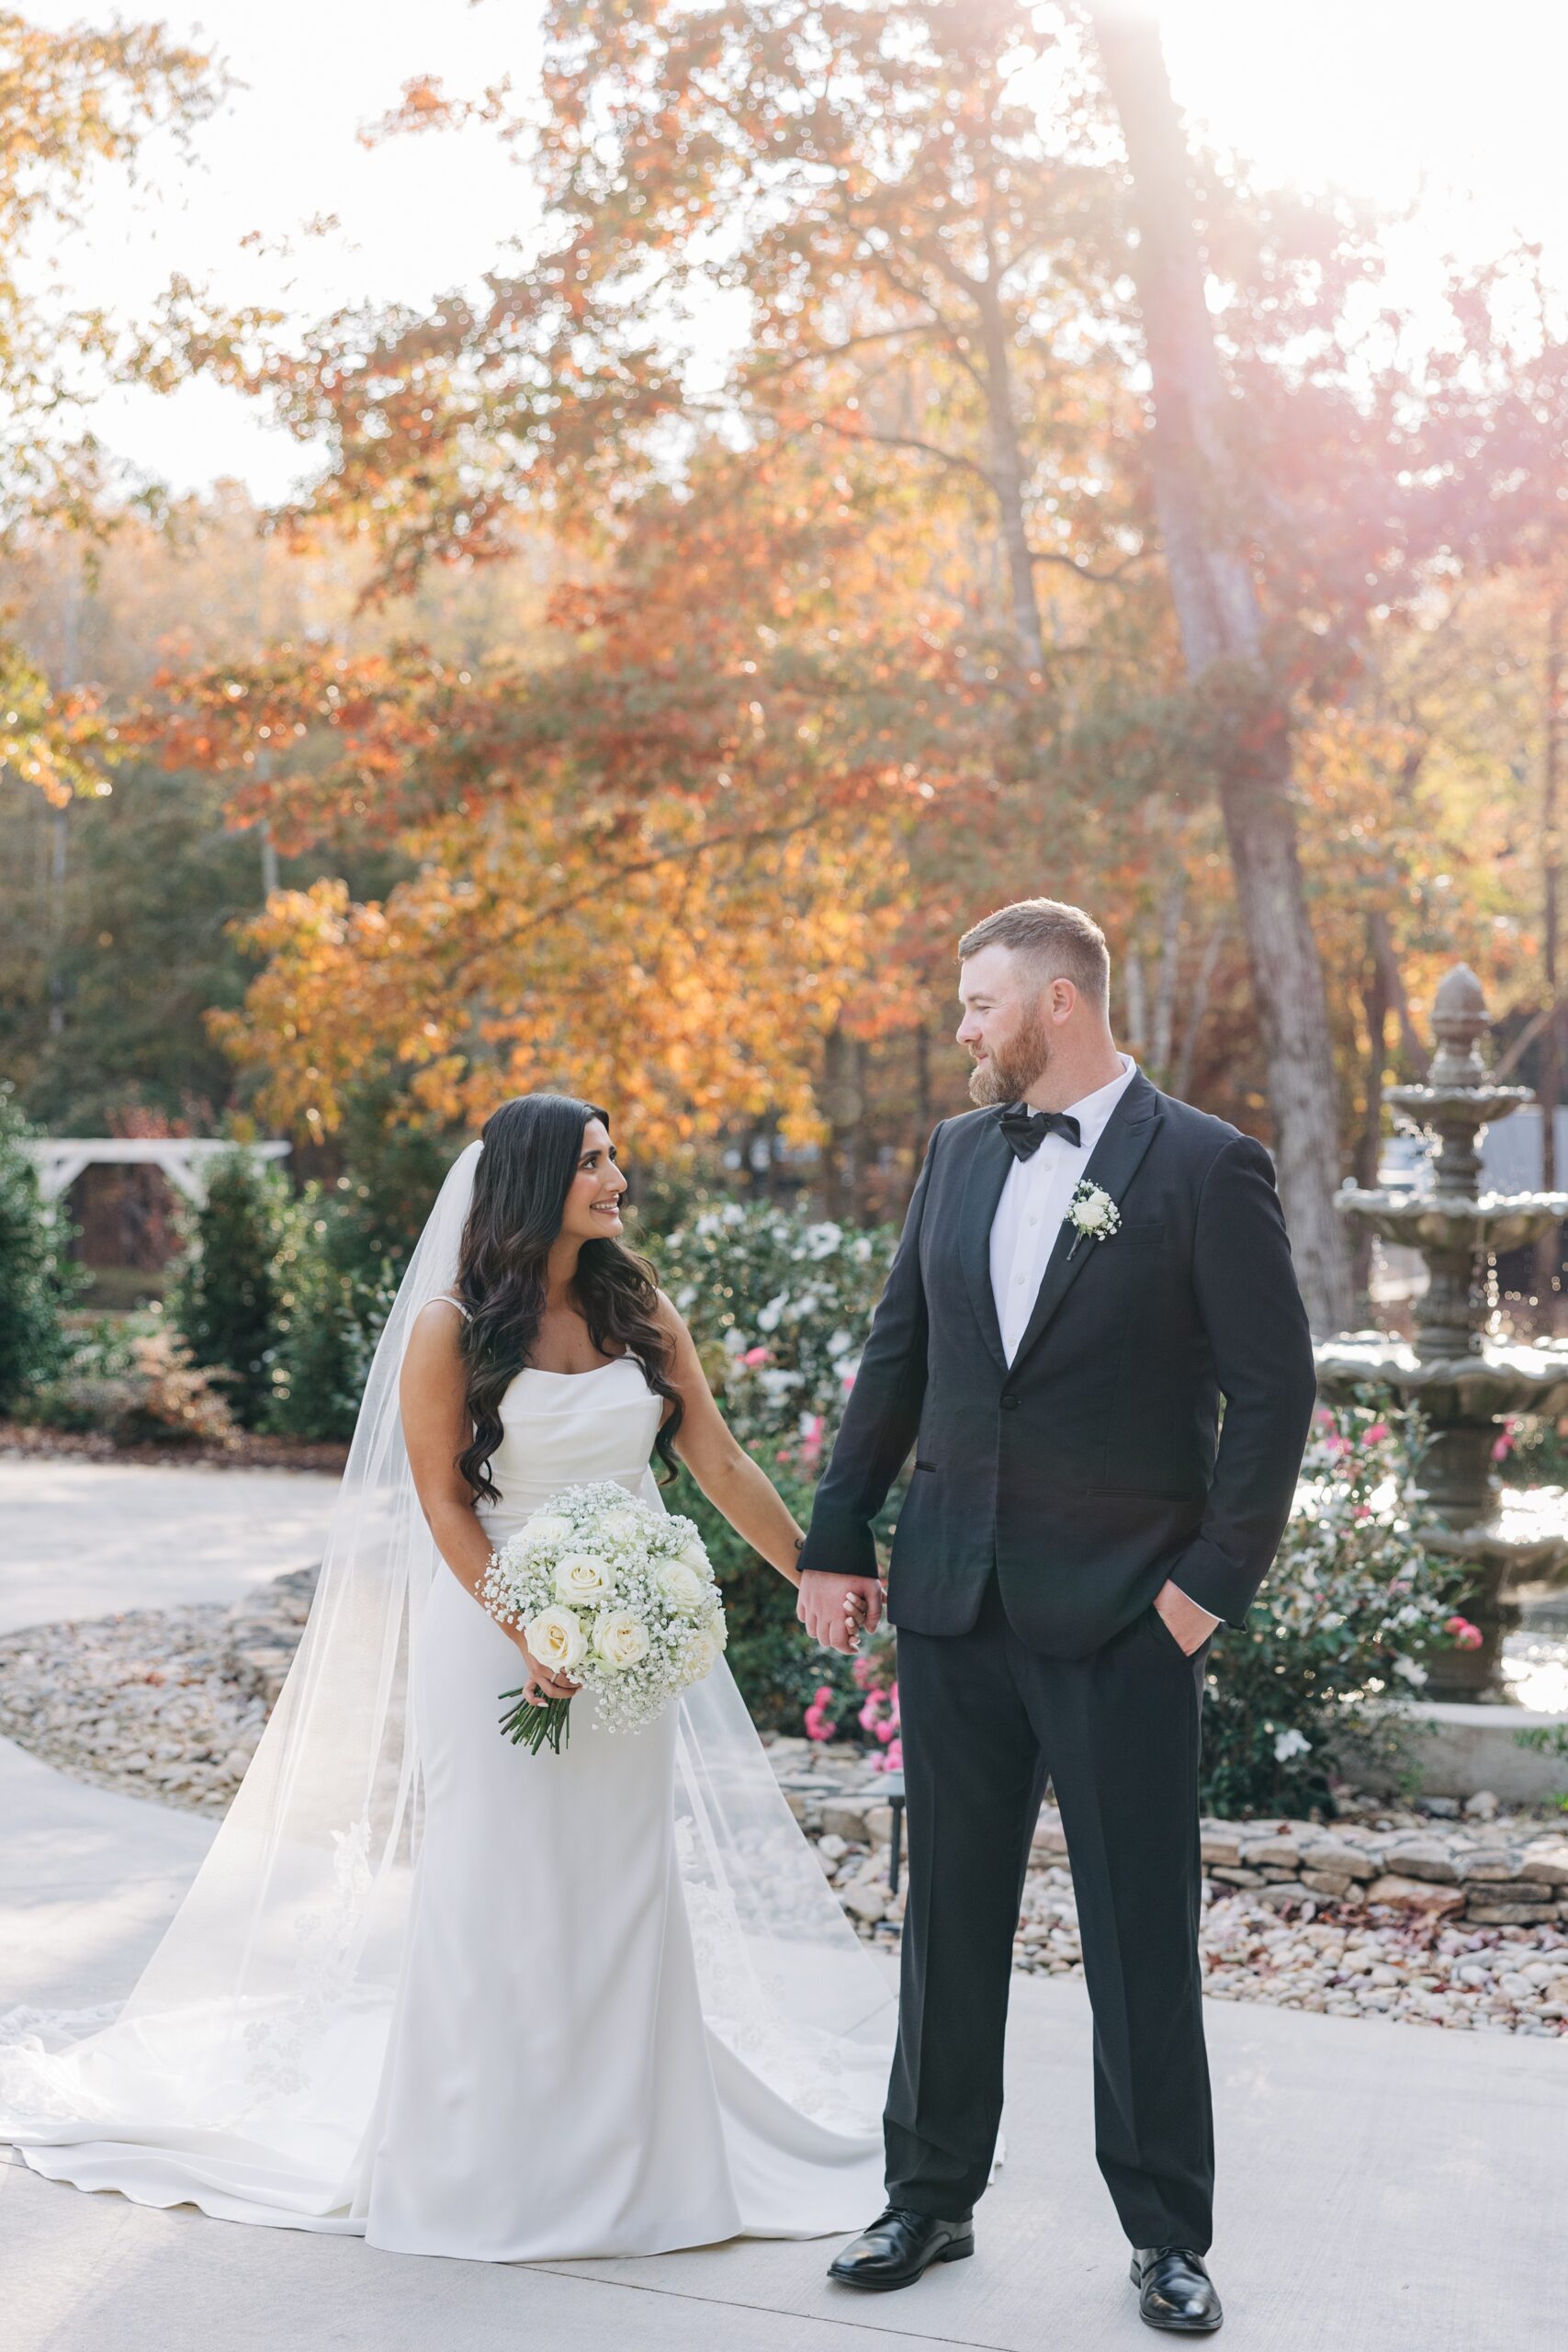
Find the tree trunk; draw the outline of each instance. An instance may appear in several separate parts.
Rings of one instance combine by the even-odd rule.
[[[1145,982],[1142,956],[1135,945],[1129,944],[1124,954],[1126,1019],[1126,1048],[1138,1059],[1145,1058],[1147,1052],[1147,1023]]]
[[[990,283],[974,290],[980,316],[987,414],[990,477],[998,502],[1002,541],[1008,565],[1011,618],[1021,655],[1028,668],[1044,668],[1044,643],[1024,507],[1024,468],[1014,411],[1006,314]]]
[[[1541,1189],[1555,1191],[1559,1180],[1555,1145],[1555,1116],[1562,1091],[1562,1022],[1559,966],[1560,920],[1559,793],[1563,616],[1562,590],[1554,587],[1548,613],[1545,671],[1541,814],[1543,971],[1547,1017],[1543,1027],[1538,1094],[1542,1147]],[[1541,1330],[1555,1331],[1559,1320],[1562,1228],[1554,1225],[1537,1243],[1534,1272]]]
[[[1173,1045],[1175,1007],[1179,978],[1179,955],[1186,891],[1186,872],[1179,862],[1174,865],[1161,901],[1160,952],[1151,1030],[1150,1060],[1162,1086],[1169,1080]]]
[[[1129,155],[1138,243],[1133,257],[1153,388],[1151,469],[1167,564],[1189,678],[1210,688],[1216,729],[1219,794],[1269,1071],[1276,1161],[1303,1296],[1319,1334],[1346,1326],[1351,1305],[1347,1239],[1333,1204],[1338,1172],[1337,1103],[1325,986],[1300,869],[1287,712],[1264,664],[1262,613],[1237,526],[1236,480],[1227,437],[1227,401],[1205,300],[1204,272],[1193,225],[1185,147],[1154,21],[1122,0],[1091,0],[1098,45]]]
[[[854,1196],[854,1137],[863,1112],[862,1093],[856,1083],[854,1040],[837,1023],[823,1039],[823,1080],[819,1093],[819,1108],[830,1129],[823,1158],[822,1181],[823,1214],[833,1221],[847,1222],[852,1214]]]
[[[1387,1057],[1387,1023],[1392,1006],[1387,957],[1381,952],[1380,923],[1386,931],[1386,918],[1376,912],[1368,918],[1368,956],[1362,991],[1369,1042],[1365,1079],[1363,1122],[1356,1148],[1355,1174],[1357,1184],[1367,1190],[1375,1186],[1382,1152],[1382,1111],[1383,1074]],[[1370,1280],[1372,1259],[1372,1237],[1370,1227],[1363,1227],[1359,1237],[1353,1261],[1353,1279],[1358,1295],[1368,1295],[1370,1318]]]
[[[1190,1086],[1196,1048],[1227,926],[1223,917],[1213,925],[1205,943],[1192,990],[1183,1037],[1169,1091],[1179,1099],[1186,1099]]]

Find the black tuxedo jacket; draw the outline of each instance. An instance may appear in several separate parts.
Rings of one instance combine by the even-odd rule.
[[[1118,1203],[1122,1223],[1114,1236],[1090,1241],[1063,1224],[1012,1366],[1004,1358],[989,1274],[989,1232],[1012,1156],[993,1107],[949,1119],[935,1129],[812,1517],[801,1569],[875,1574],[872,1523],[914,1445],[916,1457],[895,1538],[887,1596],[891,1622],[926,1634],[967,1632],[995,1565],[1009,1618],[1021,1637],[1051,1656],[1087,1656],[1146,1608],[1168,1577],[1215,1616],[1240,1624],[1273,1558],[1291,1505],[1316,1392],[1311,1343],[1269,1154],[1254,1138],[1156,1089],[1136,1072],[1081,1171]]]

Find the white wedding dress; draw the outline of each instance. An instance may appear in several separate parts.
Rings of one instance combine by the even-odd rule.
[[[508,2261],[649,2254],[743,2235],[807,2236],[861,2227],[883,2199],[880,2113],[892,2039],[892,1988],[853,1937],[786,1806],[725,1665],[639,1735],[606,1734],[581,1691],[563,1753],[533,1755],[500,1733],[501,1694],[522,1681],[521,1655],[434,1553],[407,1486],[360,1448],[398,1448],[367,1404],[311,1623],[262,1747],[184,1909],[118,2017],[55,2018],[25,2011],[0,2021],[0,2132],[48,2177],[160,2206],[186,2200],[221,2219],[357,2234],[396,2252]],[[498,1542],[567,1485],[607,1477],[656,1502],[649,1461],[662,1407],[632,1359],[578,1376],[525,1368],[506,1390],[485,1525]],[[369,1539],[377,1498],[389,1503],[391,1531]],[[423,1301],[414,1283],[393,1353]],[[444,1269],[424,1264],[426,1298]]]
[[[881,2194],[880,2132],[833,2128],[781,2096],[707,2023],[675,1847],[675,1709],[639,1736],[609,1735],[595,1723],[592,1693],[578,1694],[563,1754],[533,1756],[499,1736],[497,1694],[522,1681],[518,1650],[449,1573],[431,1593],[412,1675],[424,1776],[425,1823],[410,1940],[387,2069],[386,2118],[368,2182],[367,2236],[383,2248],[505,2259],[651,2253],[746,2234],[805,2235],[863,2225]],[[502,1400],[504,1437],[491,1469],[502,1500],[478,1508],[495,1545],[566,1485],[606,1478],[656,1495],[646,1468],[662,1407],[633,1359],[581,1375],[523,1370]]]

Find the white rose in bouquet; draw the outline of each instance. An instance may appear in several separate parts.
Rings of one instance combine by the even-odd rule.
[[[592,1554],[573,1552],[563,1555],[555,1570],[553,1589],[557,1601],[570,1606],[596,1606],[609,1600],[615,1587],[615,1573],[608,1561]]]
[[[569,1672],[581,1661],[587,1650],[587,1639],[581,1621],[570,1608],[554,1606],[546,1608],[524,1625],[524,1637],[529,1650],[537,1662],[553,1672]]]
[[[715,1641],[707,1628],[698,1628],[693,1635],[690,1648],[691,1668],[689,1679],[694,1682],[705,1679],[717,1664],[721,1645]]]
[[[647,1627],[628,1611],[604,1611],[596,1618],[593,1627],[593,1646],[596,1654],[613,1672],[624,1672],[646,1656],[650,1645]]]
[[[570,1521],[557,1514],[540,1511],[528,1520],[513,1542],[529,1550],[546,1549],[564,1544],[570,1538],[573,1531]]]
[[[601,1515],[596,1523],[596,1531],[602,1539],[615,1544],[636,1538],[639,1532],[639,1519],[637,1510],[628,1505],[622,1508],[612,1508]]]
[[[683,1553],[662,1564],[658,1572],[658,1588],[671,1607],[682,1615],[695,1620],[711,1606],[712,1588],[709,1577],[695,1567],[687,1555]]]
[[[597,1729],[637,1731],[656,1720],[672,1698],[715,1668],[727,1637],[720,1593],[695,1527],[633,1497],[616,1481],[566,1487],[492,1555],[478,1597],[500,1623],[522,1630],[528,1648],[541,1667],[572,1676],[580,1705],[591,1692]],[[515,1690],[501,1695],[512,1704],[501,1725],[513,1742],[558,1753],[570,1734],[570,1698],[541,1700]]]

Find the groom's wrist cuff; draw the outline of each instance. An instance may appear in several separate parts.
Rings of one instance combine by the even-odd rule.
[[[815,1516],[804,1545],[795,1557],[801,1575],[818,1572],[874,1578],[878,1573],[876,1548],[869,1526],[841,1523],[818,1525]]]
[[[1236,1628],[1243,1624],[1260,1581],[1201,1533],[1168,1569],[1168,1579],[1198,1607],[1227,1624]]]

